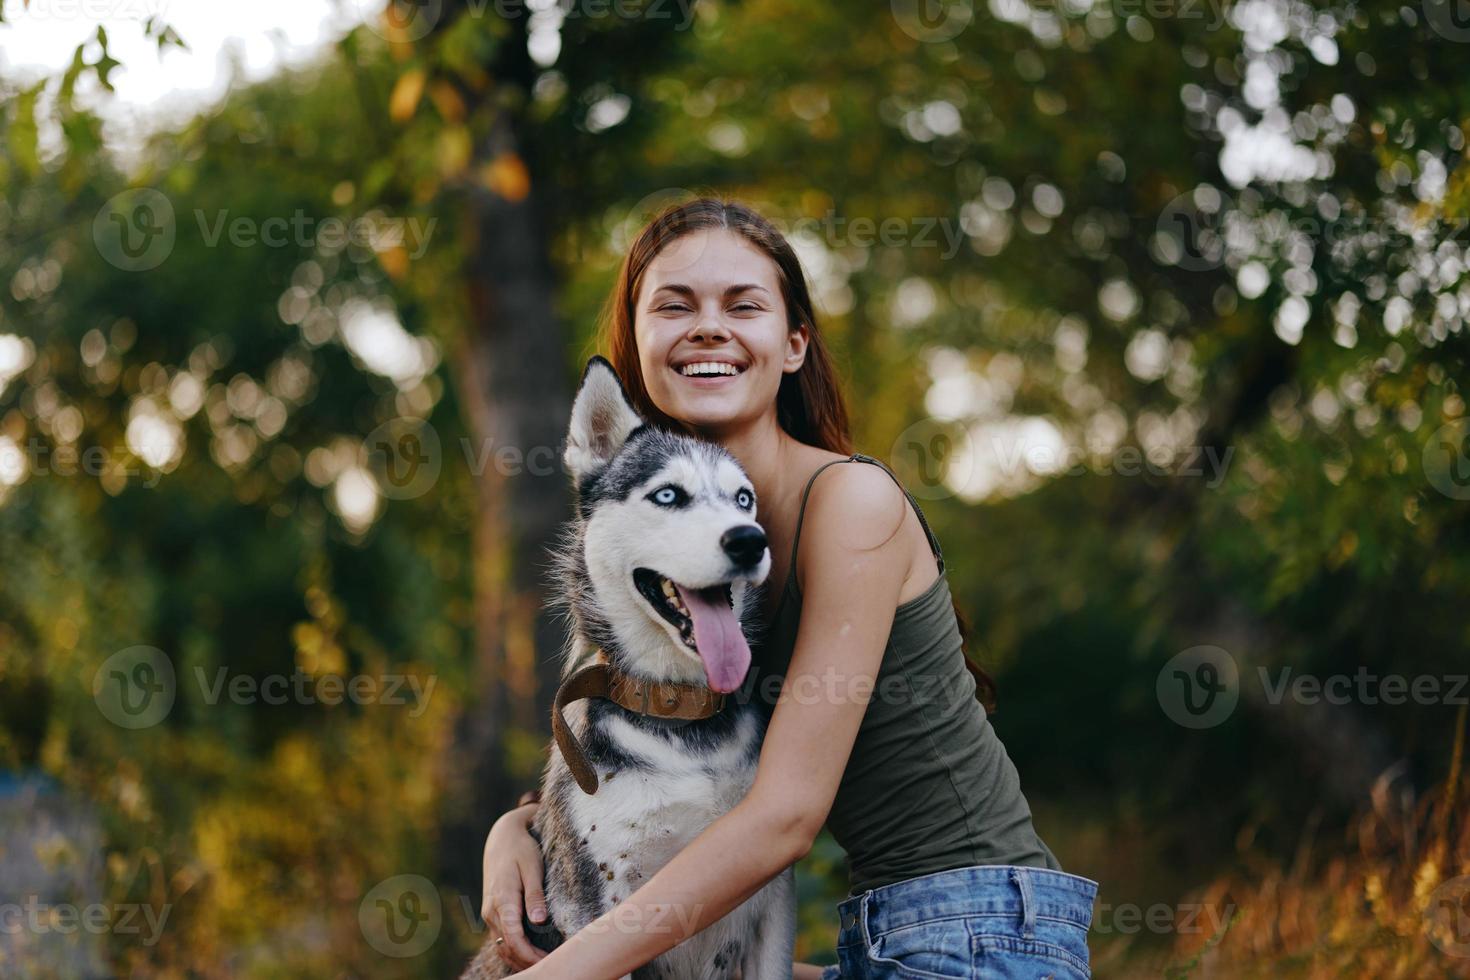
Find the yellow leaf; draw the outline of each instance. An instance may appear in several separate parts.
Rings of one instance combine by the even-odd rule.
[[[453,177],[463,173],[471,161],[472,141],[469,131],[464,126],[452,126],[444,129],[439,135],[436,152],[439,173],[447,177]]]
[[[530,179],[528,171],[520,157],[514,153],[509,152],[501,154],[487,164],[482,171],[482,180],[485,186],[508,201],[519,201],[526,197],[530,189]]]
[[[425,73],[420,69],[414,69],[403,74],[397,79],[390,97],[389,104],[390,118],[397,122],[402,122],[412,117],[422,96],[425,84]]]
[[[429,94],[439,114],[448,122],[457,123],[463,120],[466,108],[463,100],[455,88],[447,82],[440,80],[429,87]]]
[[[397,246],[377,252],[377,258],[379,263],[392,280],[401,281],[405,276],[408,270],[409,260],[407,251],[401,246]]]

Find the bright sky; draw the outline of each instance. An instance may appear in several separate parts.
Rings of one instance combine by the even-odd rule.
[[[106,28],[111,54],[123,64],[112,74],[117,96],[100,101],[102,115],[127,130],[135,122],[162,121],[170,116],[183,115],[225,94],[231,60],[237,60],[247,81],[265,77],[283,64],[300,64],[362,20],[364,12],[383,6],[380,0],[251,0],[239,3],[228,0],[29,0],[4,0],[6,22],[0,26],[0,76],[13,80],[30,80],[62,70],[70,61],[77,46],[93,36],[99,24]],[[170,47],[160,56],[155,43],[144,37],[142,26],[148,16],[158,14],[182,36],[190,51]],[[91,90],[79,88],[79,96],[95,106]],[[96,50],[87,51],[88,61],[96,57]]]

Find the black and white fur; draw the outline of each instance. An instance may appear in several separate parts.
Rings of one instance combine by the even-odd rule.
[[[571,626],[563,677],[599,646],[623,672],[652,680],[707,684],[702,662],[680,631],[635,584],[634,569],[648,569],[690,588],[729,584],[729,598],[744,632],[752,634],[743,614],[759,608],[760,586],[771,569],[762,531],[753,556],[754,488],[736,460],[719,446],[645,425],[632,407],[611,364],[594,356],[583,373],[563,457],[576,487],[577,513],[553,556],[559,587],[553,601],[564,609]],[[746,794],[754,778],[764,728],[757,707],[736,691],[719,714],[692,722],[643,717],[603,698],[573,702],[565,715],[600,780],[595,795],[580,790],[553,741],[542,784],[542,800],[533,827],[543,850],[549,918],[568,937],[623,900]],[[795,927],[793,871],[789,867],[731,912],[629,976],[633,980],[774,980],[791,976]],[[511,972],[487,944],[464,977],[504,977]],[[651,496],[669,484],[683,491],[678,507],[658,504]],[[731,529],[747,536],[739,563],[727,551]],[[647,927],[680,928],[677,912]]]

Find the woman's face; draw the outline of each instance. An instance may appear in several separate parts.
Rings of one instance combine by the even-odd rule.
[[[735,231],[714,229],[691,232],[666,245],[646,269],[634,307],[636,340],[643,379],[652,400],[666,415],[712,434],[758,419],[774,409],[782,374],[797,371],[803,362],[809,328],[788,329],[788,313],[780,290],[778,267],[766,254]],[[725,372],[690,376],[691,365],[720,362]]]

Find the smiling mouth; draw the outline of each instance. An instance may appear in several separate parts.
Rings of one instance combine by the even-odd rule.
[[[746,371],[747,367],[721,362],[691,362],[685,365],[675,367],[674,371],[680,376],[687,379],[713,379],[737,377]]]
[[[638,567],[633,573],[635,587],[664,619],[677,628],[681,642],[691,650],[698,652],[694,634],[694,623],[692,615],[679,593],[680,589],[671,580],[648,568]],[[707,602],[722,602],[733,609],[733,600],[730,583],[699,590],[688,590],[696,593]]]

